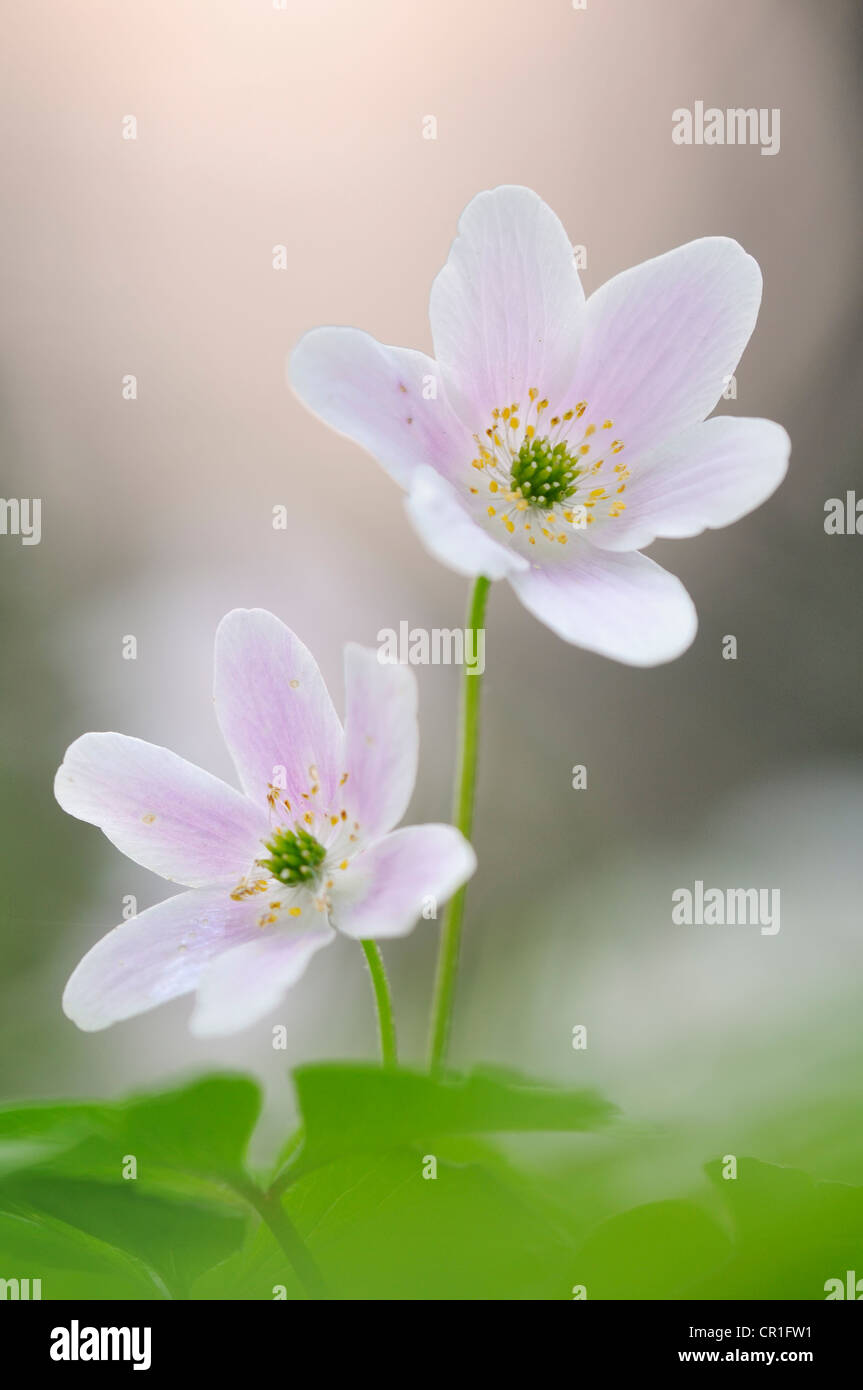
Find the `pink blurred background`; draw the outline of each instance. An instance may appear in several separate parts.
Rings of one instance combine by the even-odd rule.
[[[857,416],[863,349],[859,260],[860,17],[852,3],[781,0],[552,0],[369,0],[145,0],[65,5],[34,0],[7,11],[3,63],[3,494],[43,498],[43,542],[35,547],[1,537],[5,807],[3,1091],[117,1090],[218,1058],[279,1080],[297,1057],[372,1052],[374,1027],[360,957],[348,942],[323,957],[272,1020],[289,1024],[289,1054],[271,1052],[269,1027],[210,1046],[186,1037],[187,1001],[93,1038],[79,1035],[58,1011],[62,982],[84,949],[118,919],[123,893],[136,893],[141,909],[164,895],[160,884],[54,806],[50,780],[68,741],[88,728],[114,728],[167,745],[220,774],[231,775],[210,708],[212,635],[231,606],[269,606],[312,646],[340,699],[340,647],[397,624],[457,626],[466,586],[424,554],[404,519],[402,497],[371,459],[312,419],[286,389],[285,358],[301,332],[321,322],[358,324],[385,341],[430,349],[426,299],[463,207],[475,192],[505,181],[530,184],[552,205],[587,256],[587,291],[621,269],[702,234],[731,234],[759,259],[766,279],[762,317],[737,375],[738,398],[721,409],[782,420],[795,444],[789,481],[764,508],[734,528],[651,551],[690,587],[702,620],[696,646],[674,666],[635,672],[565,646],[527,616],[504,585],[491,595],[478,853],[455,1051],[566,1074],[571,1013],[587,1009],[587,982],[610,1035],[637,1028],[620,988],[639,949],[665,964],[650,986],[676,1049],[698,1047],[698,1014],[722,1009],[742,964],[733,946],[708,962],[667,932],[668,892],[702,863],[687,838],[752,794],[769,821],[811,795],[810,844],[836,845],[831,807],[860,828],[859,539],[824,536],[823,504],[860,478]],[[452,669],[419,671],[424,757],[411,819],[447,817],[457,679]],[[672,110],[695,103],[781,109],[781,150],[673,144]],[[825,1009],[861,956],[847,925],[861,885],[851,850],[835,861],[819,953]],[[407,1055],[420,1053],[436,935],[432,923],[389,950]],[[791,914],[787,939],[786,1023],[812,983],[811,918],[802,915],[795,949]],[[790,834],[772,838],[767,877],[795,870],[801,850]],[[634,1048],[593,1064],[623,1087]],[[627,906],[611,906],[601,885],[610,877],[636,887]],[[817,796],[828,767],[843,779],[840,802]],[[670,864],[654,895],[647,898],[645,862]],[[589,765],[589,793],[569,787],[574,762]],[[721,637],[738,635],[739,662],[721,661]],[[138,636],[138,660],[121,659],[124,635]],[[276,504],[289,507],[288,530],[272,529]],[[138,400],[122,399],[124,375],[137,376]],[[272,269],[277,245],[287,247],[287,269]],[[137,119],[137,139],[121,138],[127,115]],[[437,139],[422,138],[427,115],[437,118]],[[759,993],[740,1026],[764,1005]]]

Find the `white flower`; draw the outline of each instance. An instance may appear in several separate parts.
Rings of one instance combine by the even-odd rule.
[[[248,1026],[274,1008],[319,949],[335,939],[335,929],[360,940],[401,936],[409,932],[428,901],[443,902],[472,875],[476,862],[472,848],[454,826],[431,824],[392,830],[403,816],[414,788],[418,749],[415,676],[407,667],[381,665],[375,651],[350,644],[345,652],[346,718],[343,730],[313,656],[287,627],[263,610],[234,610],[223,619],[216,634],[214,690],[217,718],[240,777],[242,793],[161,747],[116,733],[86,733],[70,746],[55,779],[55,796],[66,812],[100,827],[120,851],[149,870],[189,888],[116,927],[86,954],[66,985],[64,1012],[85,1031],[100,1029],[197,989],[192,1031],[200,1035],[232,1033]]]
[[[297,393],[322,419],[366,448],[407,492],[407,514],[430,553],[461,574],[509,579],[524,605],[565,640],[631,664],[648,666],[677,657],[692,641],[698,624],[694,607],[681,582],[639,552],[657,537],[686,537],[731,523],[762,503],[784,478],[790,446],[785,430],[768,420],[721,417],[708,420],[753,331],[762,294],[759,265],[731,238],[700,239],[618,275],[585,301],[569,239],[555,214],[530,189],[506,186],[476,196],[464,212],[446,265],[433,283],[429,308],[436,360],[417,351],[386,346],[354,328],[319,328],[304,336],[291,357],[290,378]]]

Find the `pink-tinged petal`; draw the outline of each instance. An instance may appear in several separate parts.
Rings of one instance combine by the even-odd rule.
[[[386,833],[403,818],[414,788],[418,760],[417,683],[413,672],[406,666],[380,663],[377,651],[349,643],[345,651],[346,708],[344,764],[347,777],[342,790],[343,803],[351,821],[359,822],[359,840],[366,843]]]
[[[619,274],[596,291],[587,302],[585,331],[571,399],[589,403],[585,418],[599,427],[607,417],[613,422],[613,436],[624,442],[626,462],[707,416],[717,404],[729,375],[733,373],[754,327],[761,299],[762,278],[757,262],[732,239],[719,237],[696,240]]]
[[[584,296],[575,262],[573,248],[559,219],[537,194],[524,187],[505,186],[478,194],[463,212],[447,263],[432,285],[430,315],[436,358],[442,370],[448,398],[472,432],[491,425],[491,409],[517,403],[526,411],[530,387],[554,404],[559,403],[573,380],[585,313]]]
[[[408,516],[428,552],[436,559],[459,574],[470,577],[482,575],[492,580],[506,577],[529,568],[524,558],[493,539],[465,511],[454,488],[431,469],[417,471],[410,494],[405,503]]]
[[[651,666],[675,659],[691,644],[698,626],[694,605],[681,582],[647,557],[637,552],[616,553],[599,551],[583,542],[561,563],[514,577],[511,582],[523,604],[542,622],[568,642],[633,666]]]
[[[293,932],[258,930],[258,939],[239,946],[213,962],[203,974],[198,990],[196,1005],[190,1024],[190,1031],[197,1036],[218,1036],[232,1034],[247,1028],[271,1012],[280,1002],[286,990],[302,976],[314,954],[333,940],[335,934],[329,926],[319,924],[308,929]]]
[[[431,916],[476,870],[476,857],[471,845],[455,827],[442,824],[428,824],[403,828],[393,832],[355,857],[344,872],[337,876],[331,918],[340,931],[354,938],[373,939],[406,935],[421,915]]]
[[[69,979],[63,997],[64,1012],[81,1030],[95,1031],[144,1012],[195,989],[205,968],[219,955],[259,935],[260,904],[250,901],[234,902],[226,890],[192,890],[167,899],[113,929],[86,954]]]
[[[705,529],[730,525],[763,503],[777,488],[786,474],[790,449],[790,438],[781,426],[769,420],[715,416],[688,429],[637,462],[626,490],[626,511],[616,518],[599,519],[588,535],[591,543],[607,550],[640,550],[658,537],[675,538],[695,536]]]
[[[289,379],[297,395],[318,417],[371,453],[395,481],[407,489],[417,465],[431,465],[447,476],[463,475],[477,449],[470,433],[457,419],[446,401],[437,364],[419,351],[382,345],[367,333],[348,327],[323,327],[307,332],[293,352],[289,367]]]
[[[342,729],[325,684],[313,656],[289,628],[266,610],[234,610],[224,617],[216,633],[214,697],[219,724],[245,791],[257,804],[266,807],[270,786],[278,787],[293,809],[306,805],[303,794],[312,798],[311,805],[327,810],[333,803],[342,769]]]
[[[73,816],[100,827],[111,842],[126,856],[166,879],[194,887],[237,880],[258,852],[267,821],[262,811],[239,792],[163,747],[113,732],[86,733],[70,746],[55,779],[54,793],[61,807]]]

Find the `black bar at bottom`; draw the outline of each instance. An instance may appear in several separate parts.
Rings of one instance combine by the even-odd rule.
[[[749,1366],[805,1365],[822,1373],[857,1363],[862,1317],[831,1302],[574,1302],[557,1311],[510,1311],[504,1333],[485,1329],[485,1316],[471,1303],[469,1336],[452,1304],[443,1315],[438,1305],[422,1305],[414,1333],[404,1341],[406,1309],[402,1304],[395,1319],[383,1306],[375,1316],[364,1303],[361,1329],[344,1339],[352,1317],[347,1307],[322,1306],[316,1316],[308,1305],[284,1302],[9,1302],[0,1304],[0,1331],[6,1363],[52,1376],[94,1375],[107,1368],[112,1374],[160,1375],[166,1371],[247,1375],[262,1363],[292,1371],[298,1352],[332,1376],[337,1348],[355,1372],[369,1374],[372,1359],[386,1346],[391,1371],[397,1359],[401,1376],[412,1376],[418,1361],[426,1375],[434,1363],[445,1373],[469,1365],[531,1351],[544,1364],[556,1333],[562,1332],[571,1353],[573,1370],[597,1362],[605,1370]],[[535,1318],[545,1325],[537,1340]]]

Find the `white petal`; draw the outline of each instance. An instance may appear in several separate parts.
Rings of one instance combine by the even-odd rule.
[[[687,430],[636,462],[626,490],[626,512],[615,518],[599,519],[590,532],[590,543],[611,550],[632,550],[646,548],[656,537],[691,537],[708,527],[717,528],[733,523],[763,503],[776,490],[786,474],[790,449],[790,438],[781,426],[769,420],[731,417],[714,417]]]
[[[402,819],[411,797],[416,779],[419,739],[417,716],[417,683],[413,671],[402,665],[380,664],[377,651],[349,643],[345,651],[346,714],[344,763],[347,779],[342,791],[343,801],[351,821],[359,822],[359,838],[365,843],[387,832]]]
[[[271,1012],[280,1002],[284,994],[304,973],[313,955],[333,940],[335,933],[325,924],[294,933],[259,929],[258,939],[239,946],[218,959],[205,971],[199,984],[196,1005],[190,1024],[190,1031],[197,1036],[221,1036],[235,1033],[247,1028]]]
[[[408,516],[428,552],[436,559],[459,574],[470,577],[482,575],[491,580],[502,578],[529,568],[524,558],[493,539],[464,510],[454,489],[431,468],[417,471],[410,494],[405,503]]]
[[[615,553],[597,550],[583,542],[561,563],[514,577],[511,581],[521,601],[541,621],[568,642],[633,666],[651,666],[675,659],[691,644],[698,626],[694,605],[681,582],[647,557],[637,552]]]
[[[571,244],[559,219],[534,191],[519,186],[505,186],[478,194],[463,211],[447,263],[436,279],[431,292],[430,315],[436,358],[444,374],[447,394],[458,414],[473,432],[491,424],[491,409],[516,402],[526,410],[529,389],[534,387],[555,406],[572,384],[584,318],[584,298]]]
[[[585,418],[600,427],[606,418],[613,421],[613,437],[624,441],[626,462],[705,417],[713,410],[753,331],[760,303],[762,282],[758,264],[732,239],[717,237],[694,241],[619,274],[601,287],[587,301],[585,333],[571,397],[589,403]]]
[[[332,914],[333,923],[345,934],[358,939],[377,939],[406,935],[424,912],[428,915],[451,896],[476,870],[476,857],[470,844],[454,826],[440,824],[427,824],[403,828],[388,835],[352,860],[347,870],[338,875]]]
[[[431,465],[447,476],[463,476],[477,448],[468,430],[458,421],[446,401],[438,365],[419,351],[383,345],[357,328],[327,327],[307,332],[293,352],[289,370],[291,384],[302,401],[325,422],[366,449],[402,487],[409,487],[413,472],[419,465]]]
[[[84,956],[67,983],[63,998],[64,1013],[84,1031],[96,1031],[149,1010],[166,1001],[194,990],[208,964],[221,954],[261,934],[257,922],[261,906],[253,901],[234,902],[226,889],[188,891],[165,900],[114,928]]]
[[[325,808],[332,806],[342,769],[342,730],[324,680],[311,653],[289,628],[268,611],[236,609],[224,617],[216,633],[214,697],[219,724],[247,795],[266,809],[269,785],[283,786],[283,794],[295,808],[314,785],[319,787],[315,802]]]
[[[115,732],[86,733],[70,746],[55,779],[55,795],[60,805],[71,815],[100,827],[110,841],[125,855],[164,878],[194,887],[237,879],[257,853],[267,825],[263,804],[258,807],[230,786],[164,748]]]

